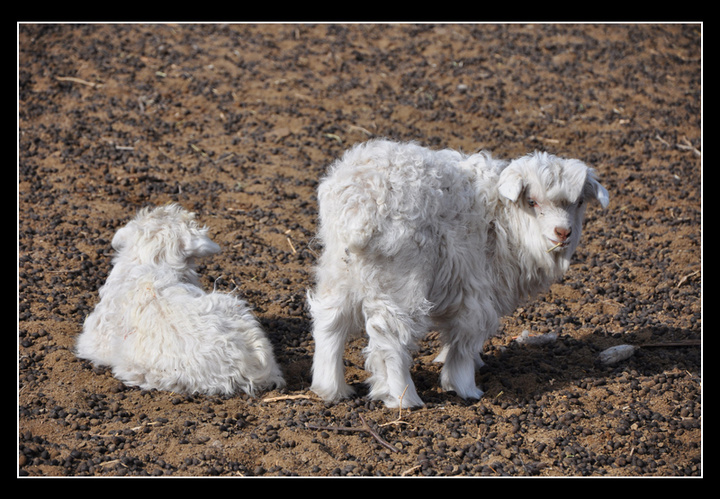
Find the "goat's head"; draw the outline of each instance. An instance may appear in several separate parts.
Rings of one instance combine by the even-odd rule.
[[[521,235],[529,246],[536,252],[543,250],[548,253],[558,252],[568,257],[573,253],[579,242],[586,202],[595,198],[605,209],[609,202],[608,192],[597,180],[593,169],[578,160],[561,158],[545,153],[536,153],[513,160],[501,173],[498,186],[498,193],[517,207],[516,214],[518,218],[519,230],[528,230],[527,234]]]
[[[112,241],[112,246],[118,253],[117,257],[141,264],[165,264],[178,268],[192,266],[195,258],[211,255],[220,252],[220,247],[207,236],[207,228],[199,226],[194,218],[194,214],[186,211],[176,204],[170,204],[153,209],[147,208],[140,211],[134,219],[116,233]]]

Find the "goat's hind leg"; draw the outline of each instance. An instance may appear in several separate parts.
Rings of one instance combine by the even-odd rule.
[[[346,383],[344,376],[344,354],[346,342],[349,336],[355,333],[357,328],[355,316],[347,301],[323,297],[308,296],[308,301],[313,319],[313,335],[315,346],[315,350],[313,358],[311,390],[326,401],[333,402],[351,396],[354,392],[353,388]]]

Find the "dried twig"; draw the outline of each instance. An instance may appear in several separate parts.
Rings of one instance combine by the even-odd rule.
[[[338,135],[330,133],[325,133],[324,136],[330,139],[335,140],[340,143],[342,143],[342,140]]]
[[[297,395],[285,395],[273,397],[268,397],[261,400],[264,402],[274,402],[284,400],[312,399],[315,399],[315,397],[309,395],[303,394],[299,394]]]
[[[698,340],[691,339],[689,340],[684,340],[672,342],[641,343],[639,346],[644,348],[649,347],[679,347],[700,346],[702,341]]]
[[[363,425],[361,428],[351,427],[322,426],[316,425],[305,425],[308,429],[332,431],[366,432],[371,434],[381,445],[393,452],[398,452],[397,448],[393,446],[381,437],[365,420],[362,415],[358,413],[358,415]]]
[[[189,146],[197,153],[206,158],[208,158],[208,156],[206,152],[196,145],[192,143],[189,143]]]
[[[602,351],[599,355],[600,359],[603,364],[614,364],[632,357],[637,349],[641,347],[643,348],[654,347],[662,348],[673,347],[682,347],[701,346],[700,340],[694,340],[682,340],[674,342],[668,342],[646,343],[638,345],[621,344],[610,347]]]
[[[406,476],[412,473],[418,469],[420,469],[422,465],[416,465],[406,470],[401,473],[401,476]]]
[[[553,251],[559,247],[564,245],[564,243],[563,242],[559,242],[552,247],[545,251],[548,253],[549,253]]]
[[[672,147],[671,144],[666,141],[658,134],[656,134],[656,139],[666,146],[668,147]]]
[[[681,149],[682,150],[687,150],[698,156],[701,156],[701,152],[696,148],[695,148],[689,140],[685,137],[683,139],[683,143],[681,144],[677,144],[677,148]]]
[[[362,415],[363,414],[357,413],[362,422],[364,427],[379,443],[393,452],[398,452],[398,449],[389,443],[385,440],[373,429],[369,425],[365,420]]]
[[[79,78],[73,77],[62,77],[58,76],[55,80],[66,82],[70,82],[82,84],[88,86],[92,87],[90,88],[95,88],[101,85],[101,84],[90,82]]]
[[[680,279],[676,286],[676,288],[679,288],[686,280],[700,272],[701,271],[697,270],[685,276]]]
[[[122,433],[125,429],[110,430],[112,431],[110,433],[102,434],[93,434],[92,437],[107,438],[111,438],[116,436]],[[142,430],[147,427],[152,426],[163,424],[158,421],[152,421],[154,422],[149,422],[142,425],[130,428],[130,431],[136,432]]]
[[[681,150],[685,150],[689,151],[698,156],[701,156],[701,152],[696,148],[692,144],[686,137],[683,137],[682,143],[676,144],[675,148],[676,147]],[[656,134],[656,139],[666,146],[671,148],[673,146],[665,140],[658,134]]]
[[[403,421],[402,420],[402,407],[403,409],[402,403],[404,396],[408,388],[407,384],[399,398],[400,401],[399,408],[398,416],[395,420],[379,425],[382,426],[401,424],[410,424],[409,422]]]
[[[99,466],[103,467],[110,466],[117,464],[119,464],[124,467],[127,468],[127,464],[126,466],[120,459],[112,459],[114,460],[99,463]]]
[[[367,135],[367,136],[371,136],[374,134],[368,130],[360,126],[354,125],[349,125],[348,130],[356,130],[361,132]]]

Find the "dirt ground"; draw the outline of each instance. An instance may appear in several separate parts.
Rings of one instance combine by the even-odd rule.
[[[701,302],[701,25],[491,25],[325,24],[91,25],[19,24],[18,265],[18,476],[413,476],[702,476]],[[380,136],[472,152],[483,148],[509,159],[537,149],[580,159],[596,168],[612,199],[607,211],[591,205],[581,246],[565,279],[506,319],[500,334],[487,345],[477,380],[486,393],[482,400],[467,402],[438,388],[437,342],[431,333],[417,354],[413,375],[426,407],[410,411],[389,410],[365,397],[361,338],[347,346],[347,376],[360,395],[332,406],[319,401],[308,391],[313,344],[304,298],[316,257],[316,186],[327,165],[353,143]],[[229,291],[236,287],[253,307],[274,345],[288,387],[252,398],[185,395],[125,387],[105,369],[97,369],[73,356],[73,343],[110,269],[110,238],[140,207],[173,201],[195,212],[224,250],[199,267],[205,287]],[[599,362],[599,352],[618,343],[639,346],[632,357],[609,366]],[[557,340],[537,345],[516,340],[523,331],[558,334]]]

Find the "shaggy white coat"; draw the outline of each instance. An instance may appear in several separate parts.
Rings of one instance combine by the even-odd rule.
[[[610,197],[596,179],[594,171],[578,160],[564,159],[538,152],[507,163],[484,152],[468,156],[452,150],[433,151],[415,144],[375,140],[351,148],[332,165],[319,187],[319,239],[324,246],[316,271],[316,288],[308,294],[315,346],[311,389],[327,401],[335,401],[353,393],[344,378],[343,354],[347,337],[365,330],[369,340],[365,352],[371,398],[381,400],[389,407],[423,405],[409,374],[416,342],[431,329],[438,330],[444,347],[437,360],[442,361],[441,386],[465,398],[480,398],[484,392],[475,383],[475,367],[482,365],[480,353],[486,340],[497,331],[502,316],[512,313],[521,302],[544,290],[563,276],[579,241],[586,200],[595,198],[606,208]]]
[[[85,322],[76,344],[76,355],[99,366],[110,366],[115,377],[128,385],[180,393],[233,394],[241,390],[253,396],[257,390],[285,385],[275,360],[271,344],[245,302],[232,295],[215,292],[207,293],[201,288],[195,269],[195,259],[220,252],[220,247],[207,236],[207,228],[198,226],[192,214],[173,204],[153,209],[145,208],[129,223],[115,234],[111,244],[116,252],[111,273],[99,292],[100,301]]]

